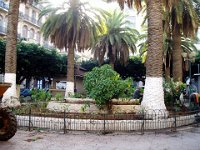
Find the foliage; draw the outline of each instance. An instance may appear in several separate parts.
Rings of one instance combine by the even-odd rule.
[[[186,88],[186,84],[185,84],[181,82],[174,82],[173,79],[170,79],[170,81],[164,83],[164,91],[165,95],[164,96],[165,100],[165,104],[168,106],[174,106],[172,105],[176,104],[177,100],[179,100],[179,99],[181,92],[182,91]]]
[[[23,41],[22,42],[18,42],[17,47],[17,83],[21,83],[24,79],[39,78],[47,77],[51,78],[58,74],[66,74],[67,67],[66,56],[61,55],[54,49],[47,49],[43,47],[36,44],[31,43],[27,43]],[[4,73],[5,50],[6,41],[2,40],[0,40],[0,73]]]
[[[64,100],[64,95],[63,97],[61,93],[56,93],[55,95],[55,99],[58,101]]]
[[[135,81],[137,81],[141,80],[144,75],[145,77],[146,70],[144,64],[143,65],[141,57],[134,56],[134,57],[129,58],[128,62],[126,66],[123,65],[118,62],[116,63],[115,67],[115,71],[119,73],[122,78],[124,79],[128,77],[132,77]]]
[[[64,1],[63,4],[57,7],[53,6],[49,4],[42,10],[40,14],[40,18],[44,16],[48,15],[48,17],[44,24],[42,26],[41,30],[43,33],[44,38],[46,39],[50,38],[52,43],[58,47],[60,49],[66,48],[72,49],[70,48],[77,49],[79,52],[83,50],[90,48],[91,44],[93,44],[94,40],[96,37],[97,31],[99,27],[92,17],[93,16],[99,18],[93,8],[92,9],[88,2],[82,2],[79,0],[67,0],[69,1]]]
[[[95,99],[96,103],[97,106],[102,107],[103,105],[107,105],[112,98],[120,98],[131,97],[133,91],[131,87],[132,81],[131,79],[121,80],[120,75],[112,69],[110,65],[103,65],[102,67],[98,68],[97,67],[95,68],[90,72],[86,73],[85,77],[84,78],[84,87],[89,97]]]
[[[51,6],[53,5],[48,5],[42,10],[40,14],[40,18],[47,15],[47,19],[43,25],[42,24],[41,30],[45,39],[50,39],[53,44],[58,48],[67,50],[68,54],[67,78],[67,81],[74,82],[74,51],[77,50],[78,52],[82,52],[86,49],[90,49],[94,43],[95,40],[97,36],[97,32],[100,27],[94,20],[93,17],[98,18],[100,17],[95,13],[93,8],[91,8],[88,2],[83,2],[80,0],[67,0],[69,1],[64,1],[63,4],[57,7]],[[68,88],[66,91],[66,95],[70,94]],[[74,86],[70,88],[73,90]]]
[[[87,102],[81,107],[81,111],[83,112],[87,111],[85,110],[90,107],[90,104],[91,103]]]
[[[86,71],[91,71],[94,67],[98,67],[99,66],[97,61],[91,59],[87,61],[82,61],[81,64],[81,68],[82,66],[85,70],[86,68]]]
[[[56,74],[61,73],[65,74],[66,72],[66,58],[57,53],[56,50],[52,49],[50,50],[40,46],[36,44],[21,42],[17,44],[18,52],[18,71],[17,69],[18,80],[23,77],[29,79],[32,77],[36,78],[45,77],[54,77]]]
[[[180,29],[184,36],[187,37],[194,37],[199,25],[199,20],[200,18],[198,16],[199,11],[198,6],[200,3],[199,1],[193,0],[181,0],[177,1],[173,0],[175,1],[169,1],[164,4],[165,8],[163,12],[163,21],[164,29],[166,30],[170,28],[171,28],[171,30],[175,30]],[[168,31],[171,32],[169,29]]]
[[[142,64],[142,60],[141,57],[135,56],[134,56],[130,58],[129,59],[126,66],[121,64],[118,60],[116,63],[114,69],[117,73],[119,73],[121,78],[125,79],[129,77],[133,78],[136,81],[142,80],[141,79],[144,75],[145,77],[145,67],[143,63]],[[97,62],[94,60],[90,60],[88,61],[83,61],[81,65],[81,67],[82,67],[88,71],[90,71],[94,68],[99,66]],[[108,63],[104,61],[104,64]]]
[[[44,90],[36,89],[32,89],[31,92],[31,99],[32,97],[33,101],[37,102],[39,101],[42,102],[40,101],[45,102],[50,101],[51,97],[51,96],[50,92]]]
[[[165,65],[169,65],[170,64],[166,64],[167,58],[169,59],[170,58],[171,60],[171,57],[172,56],[168,57],[170,56],[167,56],[172,54],[173,50],[173,41],[172,37],[168,37],[166,32],[164,32],[163,37],[163,51],[164,55],[163,56],[163,60]],[[145,34],[141,34],[139,37],[140,44],[138,45],[139,49],[140,56],[142,56],[142,62],[145,62],[146,60],[147,51],[148,47],[147,33],[143,33]],[[189,53],[193,51],[197,51],[197,48],[195,44],[196,42],[197,41],[189,38],[185,38],[183,35],[181,38],[181,47],[185,53],[186,52]],[[170,60],[169,60],[170,63],[172,61]]]
[[[126,64],[129,57],[129,54],[130,50],[133,54],[136,50],[136,46],[135,43],[136,43],[139,32],[128,25],[132,24],[127,20],[125,19],[126,17],[123,13],[116,10],[115,11],[110,13],[108,12],[103,12],[101,21],[100,23],[102,28],[102,32],[100,33],[93,50],[94,50],[94,55],[95,57],[99,62],[101,64],[103,63],[105,55],[109,58],[109,62],[112,66],[119,59],[122,64]]]
[[[79,93],[73,93],[75,94],[70,96],[70,97],[75,98],[86,98],[86,95]]]

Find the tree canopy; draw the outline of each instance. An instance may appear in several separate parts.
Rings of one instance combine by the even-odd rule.
[[[22,42],[18,42],[17,47],[17,83],[19,83],[25,79],[25,78],[29,79],[33,77],[34,78],[53,77],[58,74],[66,74],[67,66],[66,56],[61,55],[54,49],[47,49],[39,45],[31,43]],[[6,41],[2,40],[0,40],[0,73],[4,73],[5,49]]]
[[[131,23],[127,20],[126,19],[127,15],[126,17],[122,12],[117,12],[117,10],[114,10],[116,11],[110,13],[108,12],[103,12],[102,17],[101,25],[102,29],[102,31],[99,36],[94,47],[94,57],[102,64],[104,60],[105,55],[107,55],[109,62],[112,67],[114,67],[114,63],[119,59],[122,64],[126,64],[126,63],[129,57],[129,52],[130,50],[133,54],[136,50],[136,46],[135,43],[136,43],[139,33],[136,29],[130,28]]]

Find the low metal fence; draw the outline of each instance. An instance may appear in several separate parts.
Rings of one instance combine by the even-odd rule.
[[[197,125],[200,121],[200,115],[199,110],[193,111],[188,111],[182,112],[174,110],[170,111],[155,110],[147,111],[144,110],[136,114],[129,114],[125,113],[121,114],[106,114],[80,113],[81,112],[73,113],[67,111],[61,112],[53,112],[46,109],[46,103],[40,103],[38,104],[34,104],[24,105],[18,109],[12,110],[16,115],[18,123],[18,127],[26,128],[30,131],[34,129],[45,129],[64,132],[62,133],[67,133],[67,131],[94,131],[106,133],[109,132],[121,131],[125,132],[138,131],[142,133],[149,131],[154,131],[167,130],[176,131],[176,129],[185,126],[193,125]]]

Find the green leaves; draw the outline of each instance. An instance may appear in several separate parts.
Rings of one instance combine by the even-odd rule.
[[[22,79],[26,78],[29,79],[33,77],[34,78],[40,78],[47,77],[51,78],[58,74],[66,74],[67,66],[66,60],[66,56],[63,56],[59,54],[56,50],[52,49],[47,49],[36,44],[34,44],[23,42],[18,42],[17,45],[17,83],[20,83]],[[5,53],[6,41],[2,40],[0,40],[0,73],[4,73],[5,55]]]
[[[174,82],[172,78],[171,77],[170,81],[164,83],[164,94],[165,92],[164,98],[165,96],[165,101],[166,105],[170,105],[173,106],[173,103],[177,100],[178,100],[181,93],[181,91],[182,91],[186,88],[186,84],[185,84],[181,82]]]
[[[96,39],[97,33],[97,28],[99,28],[93,18],[96,14],[87,3],[82,2],[79,0],[68,0],[70,1],[65,1],[62,6],[55,8],[54,8],[50,5],[45,8],[40,14],[40,17],[47,15],[48,15],[48,17],[46,21],[43,25],[41,31],[43,32],[43,36],[47,39],[50,38],[52,43],[58,48],[61,49],[65,48],[67,51],[67,48],[76,49],[79,51],[79,52],[92,47],[93,44],[94,46],[94,40]],[[88,14],[93,14],[91,15]]]
[[[99,68],[95,68],[90,72],[87,73],[84,78],[84,87],[89,97],[95,99],[96,103],[98,107],[103,107],[101,106],[107,105],[112,98],[120,98],[131,97],[132,93],[133,93],[133,89],[131,88],[132,80],[130,79],[125,80],[121,80],[120,75],[112,69],[110,65],[105,65]]]
[[[114,12],[108,13],[110,12],[100,11],[102,18],[99,24],[101,24],[102,30],[101,28],[102,33],[99,33],[99,38],[98,38],[94,47],[94,54],[96,59],[101,63],[104,58],[107,53],[110,61],[110,64],[115,62],[117,60],[121,60],[122,64],[126,64],[129,56],[129,51],[130,49],[133,54],[136,50],[136,48],[135,44],[137,41],[139,33],[138,31],[129,27],[130,26],[130,22],[126,20],[126,16],[121,12],[118,12],[116,9]],[[111,62],[111,59],[114,59],[114,62]]]

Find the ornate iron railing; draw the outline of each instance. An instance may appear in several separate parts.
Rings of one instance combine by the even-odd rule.
[[[128,114],[124,113],[120,114],[106,114],[80,113],[69,113],[67,110],[63,112],[53,112],[45,109],[47,103],[41,103],[37,104],[25,105],[18,109],[14,110],[17,117],[18,125],[20,127],[24,127],[30,130],[37,128],[38,129],[44,129],[62,131],[65,133],[68,131],[93,131],[106,133],[107,132],[111,132],[120,131],[127,132],[138,131],[142,133],[149,131],[154,131],[165,130],[176,131],[176,129],[185,126],[193,125],[197,125],[200,121],[200,115],[199,110],[194,111],[190,111],[180,112],[175,110],[166,112],[167,111],[161,111],[155,110],[147,111],[143,110],[136,114]]]
[[[22,12],[20,12],[19,15],[21,18],[31,23],[40,27],[42,24],[42,22],[41,21],[29,16],[30,15],[25,14]]]

